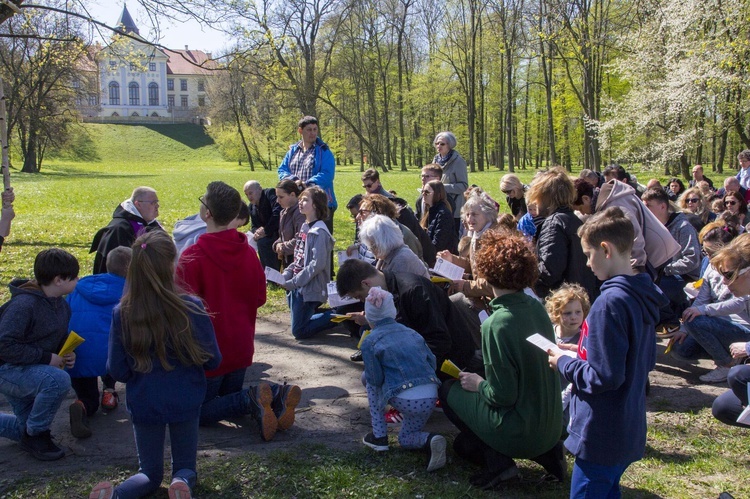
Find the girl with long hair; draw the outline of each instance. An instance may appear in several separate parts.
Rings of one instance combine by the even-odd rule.
[[[169,490],[169,498],[189,498],[197,479],[196,466],[199,416],[206,389],[205,370],[218,368],[221,358],[211,322],[198,298],[181,294],[174,281],[175,244],[164,231],[151,231],[137,238],[133,246],[132,260],[126,278],[125,293],[120,303],[113,311],[107,366],[114,379],[127,384],[127,406],[133,426],[139,461],[139,472],[116,487],[110,482],[98,483],[90,494],[90,498],[144,497],[157,490],[162,482],[165,429],[169,427],[172,457],[172,480]]]
[[[277,201],[282,208],[279,225],[279,237],[273,244],[273,248],[283,263],[284,267],[292,263],[293,254],[296,243],[296,237],[306,218],[299,212],[298,203],[298,197],[303,190],[298,183],[289,179],[285,179],[278,183],[275,190],[276,191]]]
[[[457,253],[458,236],[454,226],[454,221],[452,211],[444,185],[439,181],[431,181],[424,185],[422,192],[424,203],[426,209],[422,217],[420,224],[427,231],[428,235],[437,251],[447,250],[451,253]]]

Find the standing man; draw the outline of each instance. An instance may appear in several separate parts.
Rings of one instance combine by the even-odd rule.
[[[91,245],[90,253],[96,251],[93,274],[106,273],[106,256],[113,249],[120,246],[131,247],[137,236],[147,231],[155,229],[164,230],[156,219],[159,213],[159,202],[157,194],[153,188],[142,186],[134,189],[130,198],[122,202],[114,211],[112,220],[108,225],[97,232]]]
[[[298,132],[302,138],[299,142],[291,146],[278,169],[279,180],[289,179],[302,181],[306,186],[317,185],[326,193],[328,199],[329,217],[324,221],[330,233],[333,233],[333,216],[337,206],[333,185],[335,173],[335,159],[327,144],[318,137],[319,129],[317,117],[305,116],[298,123]]]
[[[270,267],[276,270],[280,270],[280,261],[273,249],[273,243],[279,237],[279,223],[281,208],[277,201],[277,197],[273,188],[262,189],[259,182],[251,180],[244,185],[244,192],[249,202],[248,206],[250,214],[252,236],[257,243],[260,260],[264,267]]]

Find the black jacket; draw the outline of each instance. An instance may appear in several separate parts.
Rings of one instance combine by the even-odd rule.
[[[89,253],[96,251],[92,274],[107,273],[106,262],[107,254],[113,249],[122,246],[130,247],[133,243],[139,234],[155,229],[163,230],[160,224],[155,220],[147,224],[142,218],[131,213],[125,210],[122,206],[118,205],[114,212],[112,221],[105,227],[99,230],[94,237]]]
[[[539,298],[544,299],[548,294],[561,286],[564,282],[580,284],[588,292],[591,302],[595,298],[597,283],[596,278],[591,269],[586,266],[586,258],[583,253],[580,239],[577,232],[582,223],[569,207],[559,208],[545,219],[538,234],[537,243],[537,252],[540,275],[534,289]]]
[[[282,209],[277,200],[275,189],[271,188],[263,189],[258,205],[249,204],[251,227],[254,231],[264,226],[266,236],[275,241],[279,235],[279,225],[280,213]]]
[[[429,209],[427,233],[437,251],[447,250],[453,254],[457,254],[458,238],[452,211],[443,203],[439,203]]]

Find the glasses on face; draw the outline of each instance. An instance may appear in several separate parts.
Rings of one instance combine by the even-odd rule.
[[[359,209],[357,213],[359,215],[365,218],[369,216],[372,212],[372,210],[364,209]]]
[[[746,267],[740,270],[736,269],[732,271],[720,271],[720,273],[724,279],[730,283],[734,282],[736,279],[750,271],[750,267]]]
[[[159,204],[159,200],[158,199],[156,200],[149,201],[145,200],[138,200],[138,202],[142,203],[146,203],[154,205],[158,205]]]
[[[198,197],[198,199],[205,208],[210,211],[210,209],[206,202],[204,200],[204,195],[202,195]]]
[[[686,203],[689,204],[699,203],[700,202],[700,198],[690,198],[685,200]]]
[[[363,184],[362,186],[364,189],[368,189],[369,190],[374,184],[375,183],[371,183],[367,184]]]
[[[726,206],[733,206],[737,205],[737,201],[725,201],[724,204]]]
[[[436,141],[435,146],[441,146],[448,145],[444,142],[437,142]]]
[[[511,190],[503,190],[502,192],[506,195],[510,195],[514,192]]]

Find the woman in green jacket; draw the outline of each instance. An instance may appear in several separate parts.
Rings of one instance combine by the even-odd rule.
[[[505,231],[489,231],[483,235],[481,248],[475,254],[477,273],[488,281],[495,297],[490,304],[492,315],[482,324],[482,350],[486,373],[486,380],[476,374],[462,372],[459,379],[444,383],[439,392],[445,414],[461,431],[453,443],[457,455],[484,465],[485,469],[471,479],[472,484],[487,489],[505,481],[517,478],[520,474],[513,458],[531,459],[542,465],[552,478],[562,481],[566,474],[566,464],[561,443],[562,413],[559,378],[548,366],[547,355],[525,339],[537,332],[554,343],[553,327],[543,305],[536,299],[524,293],[523,289],[533,285],[538,276],[538,267],[535,255],[522,235]]]

